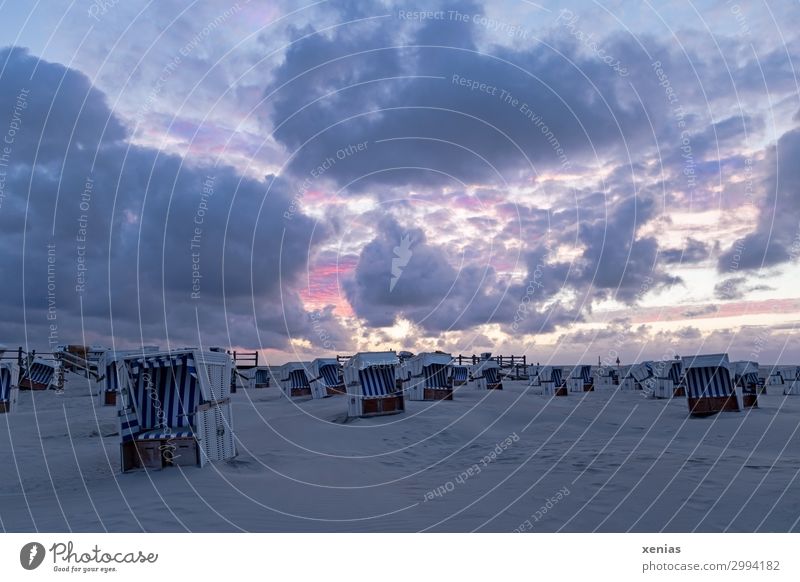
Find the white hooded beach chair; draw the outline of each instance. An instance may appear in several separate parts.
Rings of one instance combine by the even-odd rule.
[[[472,374],[473,378],[476,382],[476,388],[479,390],[503,390],[503,385],[500,376],[500,366],[494,359],[484,359],[474,366],[473,365]]]
[[[742,409],[741,398],[741,392],[737,395],[730,369],[728,354],[712,354],[710,355],[700,355],[683,359],[685,374],[687,400],[690,413],[694,416],[706,416],[724,411],[738,411]]]
[[[632,382],[631,390],[641,390],[651,393],[654,375],[652,364],[651,362],[642,362],[633,365],[629,368],[628,375]]]
[[[594,378],[593,385],[596,390],[612,390],[616,388],[618,384],[618,379],[616,370],[615,370],[609,366],[598,366],[594,372]]]
[[[548,396],[568,396],[568,391],[562,380],[562,372],[561,368],[549,366],[537,366],[538,369],[529,371],[534,373],[530,385],[534,394],[540,394]]]
[[[19,388],[23,390],[45,390],[51,388],[57,388],[61,386],[61,374],[59,362],[54,360],[46,360],[39,358],[34,358],[33,361],[22,370],[19,384]]]
[[[270,370],[268,366],[258,366],[254,368],[253,367],[251,381],[249,387],[255,389],[262,389],[270,387]]]
[[[312,388],[312,392],[315,398],[342,395],[346,394],[342,370],[341,366],[336,358],[317,358],[311,362],[310,372],[312,376],[310,383]]]
[[[285,395],[290,398],[295,398],[312,397],[312,393],[307,368],[307,364],[302,362],[290,362],[281,366],[278,370],[278,380]]]
[[[403,392],[409,400],[419,401],[428,400],[453,400],[453,376],[452,355],[440,352],[422,353],[406,360],[401,365],[401,373]]]
[[[770,386],[784,386],[785,382],[784,376],[782,371],[777,369],[773,368],[770,373],[765,382],[765,385]]]
[[[800,366],[797,366],[794,373],[794,378],[784,385],[784,389],[783,391],[784,395],[800,395]]]
[[[676,389],[675,379],[677,379],[680,386],[682,371],[682,363],[678,360],[666,360],[655,362],[646,362],[636,369],[635,376],[642,389],[648,397],[660,399],[669,399],[674,397]]]
[[[20,369],[16,361],[10,360],[0,360],[0,413],[10,413],[15,411],[17,404],[19,385]]]
[[[569,392],[588,392],[594,390],[590,365],[578,365],[573,368],[567,380],[567,387]]]
[[[347,360],[343,366],[344,376],[348,398],[348,416],[353,417],[363,417],[401,413],[405,410],[403,393],[397,389],[396,369],[399,364],[399,359],[394,351],[385,352],[361,352],[354,355]]]
[[[158,352],[124,358],[125,374],[121,379],[118,407],[121,447],[121,464],[123,472],[136,468],[159,469],[168,466],[204,466],[207,462],[228,459],[236,455],[230,394],[231,357],[223,352],[202,351],[198,349],[181,349],[170,352]]]

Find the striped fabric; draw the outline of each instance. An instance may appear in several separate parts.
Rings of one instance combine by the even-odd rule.
[[[119,376],[120,372],[118,368],[118,362],[114,361],[106,364],[105,379],[105,392],[119,392],[120,381]]]
[[[556,387],[560,387],[563,383],[562,374],[562,370],[559,368],[553,368],[551,374],[551,378],[554,383]]]
[[[309,388],[309,383],[306,375],[304,370],[300,369],[298,370],[294,370],[289,373],[289,377],[291,389],[302,389]]]
[[[733,387],[728,369],[723,367],[693,367],[686,370],[687,397],[692,398],[725,397],[730,396],[733,391]]]
[[[581,367],[581,376],[585,384],[592,383],[591,372],[591,366],[586,365]]]
[[[488,384],[494,384],[499,382],[498,375],[498,368],[486,368],[483,370],[483,374]]]
[[[468,370],[466,366],[453,366],[453,377],[455,381],[460,382],[468,382]]]
[[[256,370],[255,375],[255,384],[269,384],[269,370]]]
[[[343,382],[342,381],[339,372],[339,367],[331,364],[322,366],[319,371],[320,375],[326,387],[332,387],[341,386]]]
[[[133,409],[130,408],[119,412],[120,420],[120,432],[122,443],[135,440],[136,436],[140,431],[137,415]]]
[[[26,372],[25,377],[31,381],[40,384],[49,385],[52,381],[55,370],[53,367],[40,363],[34,362]]]
[[[390,395],[394,393],[396,388],[395,377],[395,372],[393,367],[381,366],[372,366],[359,370],[359,377],[362,388],[363,395],[369,397],[380,397]]]
[[[11,370],[2,366],[0,369],[0,401],[7,401],[10,399],[11,387]]]
[[[675,386],[678,386],[681,382],[682,370],[682,366],[681,362],[677,360],[673,362],[669,371],[668,378],[672,381]]]
[[[800,366],[798,366],[797,368],[796,366],[795,376],[795,380],[800,380]]]
[[[136,440],[158,440],[174,438],[186,438],[193,437],[195,433],[190,429],[178,429],[173,431],[169,427],[165,429],[158,429],[141,432],[136,436]]]
[[[188,353],[173,357],[154,357],[136,360],[131,367],[132,400],[139,426],[146,430],[157,428],[172,427],[173,429],[193,426],[196,409],[200,402],[201,396],[193,358]]]
[[[450,386],[448,371],[448,366],[443,364],[432,364],[423,368],[423,372],[425,377],[425,388],[449,388]]]

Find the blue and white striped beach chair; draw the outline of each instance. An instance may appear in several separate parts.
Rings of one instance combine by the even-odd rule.
[[[428,352],[416,355],[406,360],[401,364],[400,373],[403,383],[403,391],[409,400],[453,400],[453,376],[452,355],[439,352]]]
[[[58,387],[59,381],[59,367],[57,362],[37,358],[22,370],[20,379],[19,388],[25,390],[43,390]]]
[[[705,416],[723,411],[737,411],[741,409],[735,390],[727,354],[713,354],[683,358],[685,376],[687,400],[690,413],[695,416]]]
[[[307,364],[302,362],[289,362],[280,367],[279,372],[279,380],[284,393],[288,398],[308,397],[312,396],[311,386],[307,372]]]
[[[343,368],[348,398],[348,415],[352,417],[362,417],[389,414],[403,413],[405,409],[403,391],[397,389],[396,369],[399,364],[399,360],[395,352],[364,352],[358,353],[348,359]]]
[[[205,352],[198,350],[181,350],[174,352],[125,357],[118,363],[124,363],[124,375],[120,374],[120,395],[118,405],[120,425],[122,471],[138,467],[160,468],[166,465],[204,465],[209,460],[221,460],[235,456],[235,449],[230,401],[230,381],[231,359],[225,352]]]
[[[310,381],[312,389],[312,393],[315,398],[320,398],[329,396],[344,395],[346,391],[342,374],[341,366],[336,358],[317,358],[311,362],[311,373],[312,377]]]

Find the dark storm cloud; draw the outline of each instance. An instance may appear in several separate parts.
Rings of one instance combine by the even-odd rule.
[[[325,175],[342,185],[361,178],[352,188],[365,188],[371,183],[394,184],[453,184],[449,175],[466,182],[502,182],[497,172],[512,178],[536,165],[536,169],[567,167],[593,157],[596,149],[602,156],[623,155],[647,139],[647,116],[639,105],[630,101],[629,79],[622,77],[601,61],[583,55],[575,41],[558,29],[547,40],[552,46],[534,43],[519,50],[495,47],[490,54],[480,54],[471,25],[445,19],[418,23],[398,18],[398,7],[391,7],[392,17],[341,28],[329,34],[313,34],[311,27],[300,30],[266,91],[276,138],[296,154],[290,166],[293,172],[303,177],[345,145],[368,141],[367,152],[335,164]],[[639,88],[653,111],[663,111],[666,107],[655,77],[642,63]],[[472,3],[449,3],[438,8],[479,15],[481,8]],[[642,61],[629,39],[616,41],[633,60]],[[430,168],[434,171],[391,168]]]
[[[57,324],[60,342],[81,342],[81,312],[87,336],[126,342],[141,338],[159,343],[258,345],[256,324],[264,347],[284,347],[288,335],[307,336],[312,327],[292,284],[305,267],[312,222],[299,212],[284,220],[293,198],[283,180],[270,176],[262,183],[243,177],[227,166],[194,165],[177,157],[129,144],[121,124],[109,110],[104,98],[79,72],[38,60],[19,48],[0,51],[0,63],[6,63],[0,86],[0,113],[9,120],[23,93],[26,103],[11,151],[0,211],[0,237],[7,252],[0,257],[0,271],[15,274],[0,291],[5,341],[28,341],[36,347],[46,340],[50,323]],[[47,308],[55,304],[55,319],[47,319]],[[324,239],[325,230],[318,228],[316,236]]]
[[[764,164],[770,170],[767,178],[757,186],[757,192],[764,192],[759,197],[759,216],[757,225],[754,231],[734,243],[732,247],[722,253],[718,261],[718,271],[723,272],[739,269],[758,269],[797,260],[800,250],[800,174],[800,166],[796,163],[800,155],[800,130],[794,129],[783,134],[775,146],[770,148]]]

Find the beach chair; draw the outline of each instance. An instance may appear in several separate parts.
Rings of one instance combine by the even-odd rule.
[[[690,413],[694,416],[706,416],[725,411],[738,411],[742,409],[741,398],[737,393],[735,388],[727,354],[713,354],[709,355],[700,355],[682,359],[685,372],[687,402]]]
[[[230,393],[231,358],[224,352],[202,351],[198,349],[183,349],[175,351],[123,357],[126,373],[122,376],[118,401],[121,467],[123,472],[139,468],[159,469],[169,466],[205,466],[206,462],[229,459],[236,456]]]
[[[347,360],[343,366],[344,376],[348,398],[348,416],[353,417],[367,417],[403,413],[405,409],[403,392],[397,390],[396,368],[399,364],[399,359],[394,351],[385,352],[361,352],[354,355]]]

